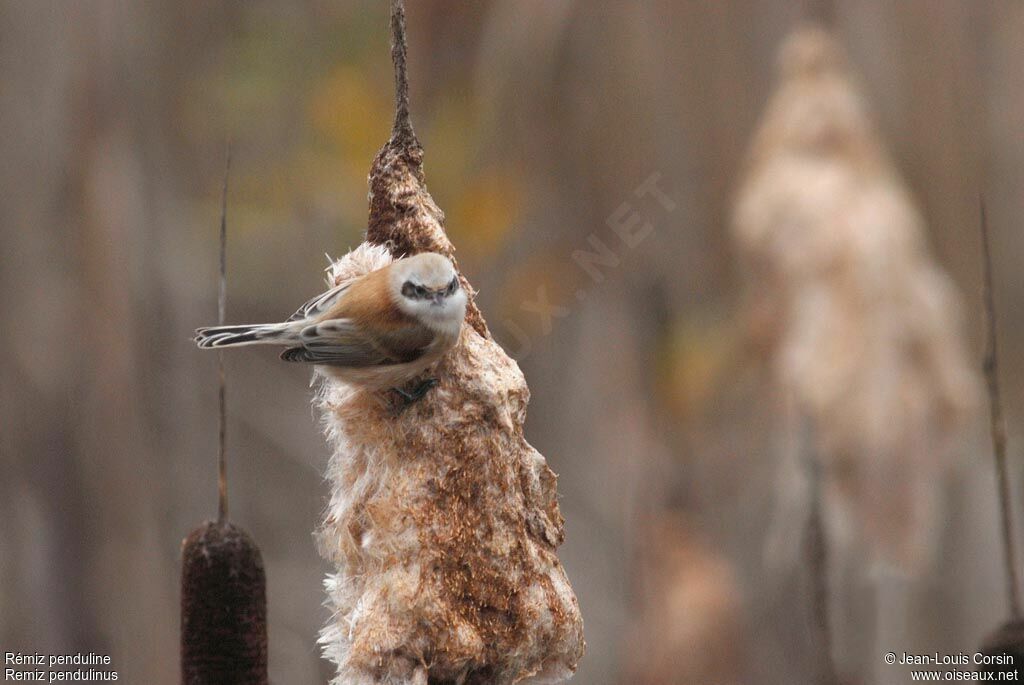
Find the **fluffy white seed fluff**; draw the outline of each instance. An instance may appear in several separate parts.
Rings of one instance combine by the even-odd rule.
[[[466,325],[457,346],[427,373],[441,381],[425,398],[397,414],[379,399],[381,394],[347,385],[328,374],[321,377],[317,401],[332,452],[327,474],[332,494],[317,541],[322,555],[337,566],[325,583],[332,617],[319,636],[325,655],[339,667],[333,685],[426,685],[428,678],[470,684],[555,683],[570,677],[583,650],[582,628],[575,596],[554,551],[562,539],[562,522],[555,499],[555,479],[542,456],[524,440],[523,425],[529,394],[522,372],[497,344]],[[363,243],[328,269],[332,284],[355,278],[388,264],[393,259],[385,248]]]

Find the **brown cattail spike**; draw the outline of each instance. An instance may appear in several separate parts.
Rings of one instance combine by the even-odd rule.
[[[229,522],[209,521],[192,531],[183,544],[181,635],[182,685],[258,685],[267,683],[267,617],[264,567],[260,551],[250,536],[242,529]]]
[[[405,9],[403,0],[392,0],[391,8],[392,58],[394,66],[396,108],[392,136],[392,142],[413,143],[419,145],[411,124],[409,104],[409,91],[406,60],[407,54],[407,43],[405,29]]]
[[[465,276],[459,275],[469,302],[458,344],[428,372],[437,386],[416,403],[397,413],[377,394],[323,374],[317,402],[333,449],[328,475],[333,493],[318,537],[321,553],[336,566],[326,582],[332,617],[321,633],[325,656],[338,666],[332,685],[377,685],[414,684],[511,685],[522,681],[556,683],[570,678],[584,650],[578,603],[556,553],[565,533],[556,495],[556,479],[542,456],[525,441],[523,425],[530,392],[520,369],[490,337]],[[404,256],[430,251],[451,257],[455,249],[444,232],[444,216],[424,187],[423,152],[409,125],[403,3],[393,2],[391,20],[396,78],[396,123],[391,138],[375,157],[370,173],[370,207],[366,241],[332,265],[329,278],[334,286],[358,278]]]
[[[393,0],[391,7],[392,55],[395,70],[396,100],[395,122],[391,138],[377,154],[372,164],[369,177],[370,195],[367,242],[385,246],[396,258],[428,251],[440,253],[454,259],[454,248],[444,231],[445,215],[427,191],[423,169],[423,150],[413,131],[410,121],[406,59],[407,51],[404,4],[401,0]],[[473,299],[473,291],[468,281],[460,274],[461,285],[469,295],[466,320],[481,336],[490,337],[489,331]]]

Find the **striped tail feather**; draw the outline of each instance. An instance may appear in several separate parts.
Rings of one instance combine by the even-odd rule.
[[[256,344],[290,344],[298,333],[296,322],[287,322],[275,324],[236,325],[196,328],[194,340],[200,348],[215,348]]]

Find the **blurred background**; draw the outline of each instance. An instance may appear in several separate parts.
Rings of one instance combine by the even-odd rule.
[[[776,55],[788,35],[809,18],[821,19],[835,32],[877,133],[922,218],[920,258],[952,279],[944,335],[957,340],[950,360],[976,383],[982,350],[977,195],[984,192],[989,210],[1014,492],[1020,491],[1019,449],[1024,399],[1024,279],[1020,279],[1024,207],[1024,5],[1014,0],[873,0],[860,2],[523,0],[515,2],[408,1],[413,124],[425,148],[427,180],[496,339],[519,361],[532,390],[527,435],[558,475],[567,539],[559,553],[580,600],[588,646],[575,683],[805,683],[817,667],[809,572],[801,561],[800,524],[779,534],[787,543],[765,551],[785,487],[793,423],[774,371],[774,343],[751,311],[749,255],[730,227],[758,122],[779,82]],[[274,321],[323,288],[325,262],[359,243],[366,219],[366,174],[392,123],[392,77],[385,1],[95,2],[4,2],[0,8],[0,323],[6,334],[0,377],[0,650],[108,653],[126,683],[170,683],[178,681],[178,592],[181,538],[216,511],[216,357],[193,348],[191,329],[216,321],[217,226],[226,139],[233,155],[228,216],[229,322]],[[881,664],[883,651],[969,652],[1006,617],[993,471],[983,400],[964,390],[955,432],[941,425],[950,465],[922,484],[936,499],[911,572],[879,573],[836,533],[831,546],[833,652],[844,682],[906,682],[906,673]],[[316,647],[326,569],[311,540],[328,492],[321,476],[328,452],[310,405],[309,371],[252,348],[227,355],[231,516],[260,542],[267,568],[272,682],[323,683],[332,673]],[[625,243],[613,227],[635,219],[643,238]],[[930,422],[907,439],[930,456]],[[611,249],[597,269],[579,252],[598,253]],[[851,524],[839,515],[828,519],[834,533]]]

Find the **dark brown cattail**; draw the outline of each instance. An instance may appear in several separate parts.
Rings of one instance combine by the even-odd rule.
[[[219,393],[218,520],[202,523],[187,536],[182,545],[183,560],[181,594],[181,660],[183,685],[267,685],[267,622],[265,573],[260,550],[247,532],[227,520],[226,438],[226,387],[223,360],[218,363]],[[218,309],[220,325],[224,324],[226,305],[226,207],[228,171],[231,159],[229,154],[225,169],[221,212]]]
[[[188,685],[267,684],[267,616],[264,566],[259,548],[246,531],[229,522],[207,521],[190,533],[183,543],[181,632],[182,684]]]

